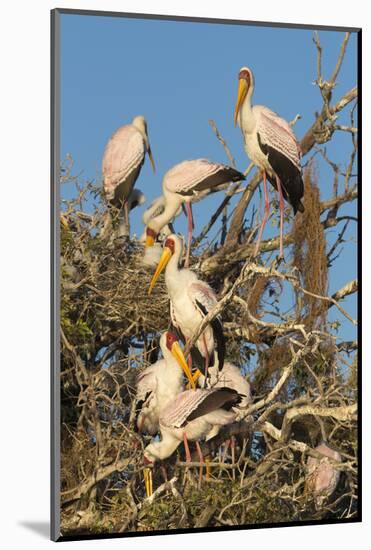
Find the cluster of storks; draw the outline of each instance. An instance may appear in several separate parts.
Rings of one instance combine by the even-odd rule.
[[[225,345],[221,319],[218,315],[208,324],[191,349],[187,360],[184,355],[179,341],[186,343],[194,336],[203,319],[217,305],[217,298],[212,288],[189,269],[193,224],[192,204],[213,192],[225,189],[232,183],[245,180],[244,174],[229,166],[204,159],[184,161],[170,169],[163,178],[162,195],[152,203],[143,216],[146,231],[142,238],[146,246],[143,262],[148,265],[158,264],[149,287],[151,293],[161,273],[165,269],[165,282],[170,301],[171,328],[161,336],[160,343],[163,358],[146,368],[138,377],[136,403],[137,411],[136,422],[139,431],[154,435],[160,433],[161,437],[154,440],[144,449],[144,460],[147,465],[166,458],[173,454],[181,442],[184,442],[187,462],[191,460],[188,441],[195,441],[200,463],[205,461],[198,441],[211,439],[217,435],[222,426],[235,422],[245,422],[251,399],[250,386],[238,367],[225,360]],[[255,82],[251,70],[245,67],[239,71],[239,85],[234,120],[241,128],[247,153],[253,163],[261,170],[264,187],[265,207],[255,252],[258,253],[263,230],[269,215],[268,179],[278,192],[280,207],[280,256],[283,256],[283,223],[284,199],[292,205],[294,213],[304,210],[301,200],[304,192],[300,160],[300,147],[290,125],[267,107],[250,105]],[[111,137],[104,152],[103,165],[104,190],[109,206],[117,209],[120,216],[121,235],[129,234],[129,209],[143,202],[143,194],[134,187],[147,153],[155,171],[145,118],[139,115],[128,125],[120,127]],[[327,462],[311,458],[312,475],[318,476],[312,488],[317,497],[332,493],[338,481],[338,471]],[[183,207],[188,218],[188,237],[184,268],[179,268],[183,258],[183,238],[174,233],[172,222],[181,212]],[[147,497],[152,494],[152,468],[145,468],[145,484]],[[325,456],[338,460],[329,447],[323,443],[320,452]],[[184,388],[183,373],[188,381],[188,388]]]

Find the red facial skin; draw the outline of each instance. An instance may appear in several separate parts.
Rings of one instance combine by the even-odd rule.
[[[238,77],[239,79],[243,79],[246,81],[248,88],[250,85],[251,81],[251,77],[249,71],[245,70],[241,70]]]
[[[164,245],[166,247],[169,249],[170,249],[171,253],[174,254],[175,247],[175,243],[173,239],[169,238],[167,238]]]
[[[171,332],[167,332],[166,339],[166,344],[167,348],[171,351],[172,347],[175,342],[178,342],[178,337],[172,333]]]
[[[150,460],[145,456],[144,455],[143,460],[145,465],[152,464],[154,463]]]
[[[155,231],[152,229],[148,227],[146,229],[146,234],[148,237],[152,237],[155,241],[157,236],[157,235]]]

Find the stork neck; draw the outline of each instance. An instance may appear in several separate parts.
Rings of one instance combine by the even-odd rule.
[[[174,194],[168,194],[164,193],[164,209],[162,213],[151,220],[148,225],[152,228],[158,233],[160,232],[162,228],[166,225],[175,217],[178,210],[182,202],[181,198]]]
[[[253,85],[251,85],[247,93],[244,101],[241,107],[239,117],[239,123],[242,131],[250,133],[254,130],[255,122],[252,109],[252,105],[251,101],[254,89]]]
[[[179,268],[180,256],[182,251],[179,249],[175,249],[175,250],[166,268],[165,278],[167,286],[172,286],[173,280],[178,286],[180,281],[178,281],[180,269]]]

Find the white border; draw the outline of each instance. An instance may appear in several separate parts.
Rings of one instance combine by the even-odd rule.
[[[91,9],[297,23],[363,27],[367,25],[367,2],[360,1],[328,3],[316,0],[304,3],[287,1],[243,2],[236,0],[221,3],[191,0],[183,1],[99,0],[61,1],[56,4],[48,0],[22,1],[3,3],[1,17],[1,129],[2,145],[1,182],[2,186],[0,223],[2,240],[1,284],[2,292],[1,317],[2,353],[0,370],[2,415],[1,430],[1,509],[2,541],[5,548],[19,547],[38,548],[52,543],[26,523],[36,523],[44,531],[49,518],[49,181],[49,64],[50,8]],[[69,547],[85,544],[101,547],[109,545],[123,545],[127,548],[169,548],[173,545],[212,545],[215,550],[235,543],[242,547],[273,544],[275,548],[321,548],[330,543],[340,550],[357,545],[364,548],[360,538],[370,539],[370,477],[368,473],[369,449],[370,400],[366,392],[370,386],[370,366],[364,359],[364,476],[365,486],[363,494],[364,524],[274,529],[219,533],[195,534],[187,536],[126,539],[69,543]],[[369,204],[371,185],[367,177],[370,173],[368,130],[371,126],[367,99],[370,95],[368,70],[364,61],[363,75],[364,149],[365,153],[363,205]],[[366,283],[370,278],[367,249],[364,255],[364,357],[368,356],[367,313],[371,308],[370,293]],[[363,38],[363,52],[370,52],[370,32],[364,27]],[[371,235],[369,215],[364,217],[364,235]]]

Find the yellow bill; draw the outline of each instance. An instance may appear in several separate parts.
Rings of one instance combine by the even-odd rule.
[[[146,236],[145,247],[150,247],[154,246],[155,240],[154,236],[150,235],[147,234]]]
[[[200,370],[198,368],[192,376],[194,382],[196,382],[201,375],[202,374]],[[187,385],[187,389],[190,389],[191,386],[190,381]]]
[[[196,389],[195,382],[188,364],[185,358],[182,350],[178,342],[174,342],[171,349],[171,352],[177,361],[178,363],[182,368],[188,380],[192,389]]]
[[[161,257],[155,272],[152,278],[149,289],[148,294],[152,294],[151,293],[159,277],[162,272],[166,267],[171,258],[172,254],[172,252],[168,247],[164,247],[164,249]]]
[[[147,498],[153,495],[153,486],[152,469],[150,468],[144,468],[143,473],[144,473],[144,477],[146,496]]]
[[[235,108],[234,119],[234,127],[235,125],[236,127],[238,114],[242,104],[246,96],[248,89],[248,85],[245,79],[240,79],[239,81],[237,99]]]

